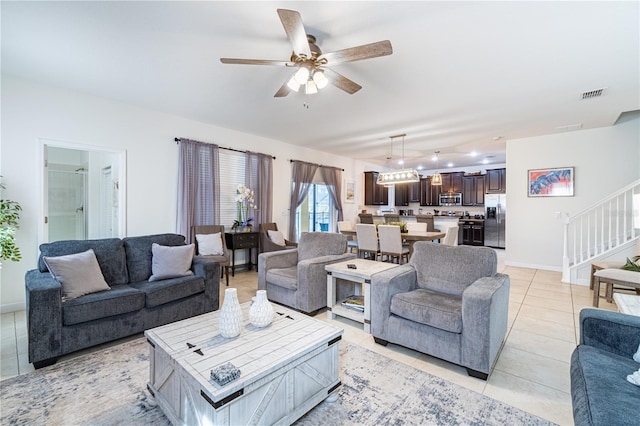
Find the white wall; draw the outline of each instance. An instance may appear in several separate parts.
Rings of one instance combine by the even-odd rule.
[[[506,265],[520,266],[560,271],[562,266],[563,224],[557,213],[573,215],[591,206],[620,188],[640,179],[640,118],[636,116],[615,126],[507,141],[507,180],[508,214],[506,236]],[[575,189],[573,197],[550,197],[528,198],[527,193],[527,170],[532,169],[566,167],[575,167]]]
[[[344,168],[343,178],[356,181],[356,199],[354,204],[344,204],[345,219],[353,219],[363,201],[363,186],[362,173],[365,163],[236,131],[136,107],[121,103],[10,77],[2,76],[0,172],[7,187],[2,197],[19,202],[23,208],[21,227],[17,234],[17,243],[23,254],[23,260],[17,263],[5,262],[0,270],[0,312],[24,309],[24,273],[36,267],[38,254],[38,224],[40,209],[38,146],[39,138],[59,140],[117,150],[127,149],[127,235],[131,236],[175,231],[178,147],[173,137],[184,137],[243,150],[250,150],[275,155],[274,172],[273,218],[286,233],[288,226],[291,168],[289,160],[294,159]]]

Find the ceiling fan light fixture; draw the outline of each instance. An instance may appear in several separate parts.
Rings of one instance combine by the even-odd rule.
[[[308,80],[306,83],[306,94],[314,94],[318,92],[317,86],[316,85],[313,80]]]
[[[295,74],[294,77],[300,86],[304,84],[308,81],[310,72],[309,73],[309,69],[303,66],[301,66]]]
[[[315,83],[318,89],[322,89],[328,85],[328,80],[322,71],[318,70],[316,70],[313,75],[313,80]]]
[[[292,90],[296,92],[298,92],[300,87],[300,85],[297,81],[294,75],[289,81],[287,84],[288,87]]]

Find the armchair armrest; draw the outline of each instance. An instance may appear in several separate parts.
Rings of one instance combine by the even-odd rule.
[[[404,265],[372,275],[371,283],[371,332],[374,337],[387,340],[387,326],[388,320],[391,315],[390,309],[392,297],[396,294],[411,291],[417,287],[417,276],[416,271],[411,265]]]
[[[327,296],[327,274],[325,268],[326,265],[349,260],[355,258],[355,254],[345,253],[337,255],[329,255],[303,260],[298,263],[297,275],[299,285],[295,296],[298,307],[305,312],[313,311],[312,307],[321,306],[326,306]]]
[[[286,268],[296,266],[298,257],[297,249],[289,249],[283,250],[260,253],[258,257],[258,289],[262,290],[266,290],[266,275],[269,269]]]
[[[497,273],[491,277],[482,277],[464,290],[462,297],[462,315],[463,327],[461,357],[463,365],[484,373],[489,373],[506,334],[508,318],[510,279],[507,275]]]
[[[220,263],[213,259],[209,259],[205,257],[199,257],[197,256],[193,258],[192,268],[194,275],[203,277],[205,285],[205,299],[208,306],[211,306],[211,310],[215,310],[219,309],[219,296],[220,274]]]
[[[580,311],[580,345],[586,345],[593,346],[630,359],[638,349],[640,342],[640,317],[611,311],[589,308],[585,308]]]
[[[62,354],[62,285],[48,272],[41,272],[37,270],[31,270],[26,273],[25,278],[27,321],[29,361],[33,363],[54,359]]]

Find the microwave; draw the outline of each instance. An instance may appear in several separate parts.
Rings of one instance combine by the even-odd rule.
[[[462,193],[444,193],[439,195],[439,206],[462,206]]]

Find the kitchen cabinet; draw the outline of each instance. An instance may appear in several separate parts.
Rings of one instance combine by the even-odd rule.
[[[421,206],[438,206],[439,204],[440,186],[435,186],[431,185],[431,177],[429,177],[420,179],[420,202],[419,200]]]
[[[379,185],[376,183],[378,178],[378,172],[373,171],[364,172],[364,179],[365,205],[388,205],[388,188],[383,185]]]
[[[396,184],[394,187],[395,193],[395,206],[407,206],[413,202],[420,202],[420,181],[415,183]]]
[[[485,179],[486,193],[506,193],[506,169],[503,168],[499,169],[493,169],[487,170],[486,178]]]
[[[463,182],[464,172],[455,172],[451,173],[442,173],[442,182],[441,193],[462,193],[463,187]]]
[[[459,225],[460,229],[459,236],[459,243],[464,245],[483,246],[484,244],[484,223],[481,221],[460,220]]]
[[[485,175],[477,175],[473,176],[463,176],[463,188],[462,192],[463,196],[463,206],[477,206],[484,205],[485,183]]]

